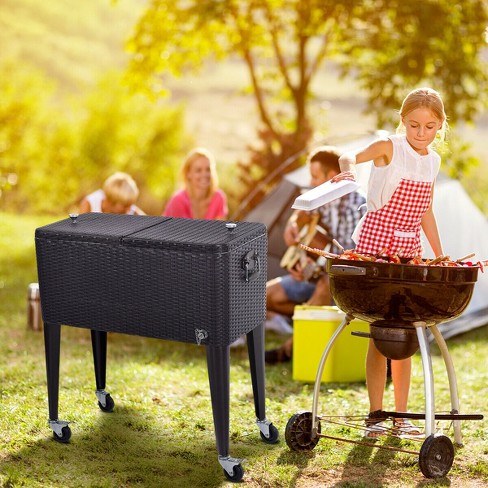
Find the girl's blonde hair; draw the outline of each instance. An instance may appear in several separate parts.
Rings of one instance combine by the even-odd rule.
[[[103,190],[108,200],[113,203],[119,203],[127,206],[135,203],[139,195],[139,190],[136,183],[129,174],[121,172],[116,172],[106,179],[103,185]]]
[[[181,174],[184,186],[187,191],[191,190],[189,187],[188,174],[192,165],[196,160],[202,157],[206,158],[209,162],[210,172],[210,177],[211,181],[209,191],[209,195],[211,195],[217,190],[218,186],[218,177],[216,167],[216,163],[215,158],[212,153],[208,150],[202,147],[197,147],[189,152],[186,157],[182,166],[181,170]]]
[[[440,94],[434,89],[427,87],[412,90],[405,98],[400,109],[399,114],[401,118],[396,132],[404,132],[405,128],[402,119],[415,109],[422,108],[428,108],[432,113],[441,123],[441,127],[438,132],[440,140],[443,142],[447,128],[447,117],[444,109],[444,105]]]

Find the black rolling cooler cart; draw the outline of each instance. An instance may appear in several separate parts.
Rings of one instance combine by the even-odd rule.
[[[206,345],[208,371],[218,458],[227,478],[232,481],[239,481],[243,478],[242,460],[229,457],[229,442],[230,344],[246,333],[256,416],[262,440],[269,443],[278,442],[278,431],[265,417],[264,335],[267,240],[266,227],[260,223],[212,221],[159,217],[88,213],[62,220],[36,230],[36,252],[44,326],[50,427],[56,440],[66,443],[72,435],[68,423],[58,418],[60,343],[61,325],[89,328],[91,333],[98,405],[104,411],[113,411],[114,403],[109,393],[105,391],[106,373],[107,331]]]

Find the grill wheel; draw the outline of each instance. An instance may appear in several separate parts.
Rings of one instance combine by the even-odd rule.
[[[298,452],[309,451],[313,450],[321,438],[317,435],[312,440],[312,412],[305,411],[294,414],[287,423],[285,431],[285,440],[290,449]],[[321,426],[319,421],[317,431],[319,434],[321,431]]]
[[[419,467],[426,478],[439,478],[443,477],[448,473],[452,466],[454,458],[454,448],[452,442],[449,437],[441,434],[433,434],[426,438],[421,447],[419,455]]]

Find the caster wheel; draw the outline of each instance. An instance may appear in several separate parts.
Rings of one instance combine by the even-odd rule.
[[[312,412],[299,412],[291,417],[286,425],[285,434],[285,440],[290,449],[297,451],[312,451],[320,439],[318,435],[314,438],[312,438]],[[320,433],[321,429],[320,423],[318,423],[317,432]]]
[[[64,443],[68,443],[71,437],[71,430],[69,426],[66,426],[62,428],[62,435],[60,436],[55,432],[53,430],[53,437],[57,442]]]
[[[114,406],[114,401],[110,395],[111,394],[107,394],[105,398],[106,404],[104,407],[99,401],[98,404],[99,408],[104,412],[109,412],[107,413],[113,412]]]
[[[233,467],[233,473],[232,477],[225,469],[224,473],[227,479],[232,482],[239,482],[243,479],[244,473],[244,471],[241,464],[238,464]]]
[[[279,432],[277,428],[272,424],[270,424],[269,427],[269,437],[267,437],[261,432],[260,431],[261,438],[264,442],[270,444],[274,444],[278,442],[279,440]]]
[[[454,447],[449,437],[441,434],[435,434],[427,437],[421,447],[419,455],[419,466],[424,476],[428,478],[440,478],[445,476],[449,471],[452,466],[454,458]]]

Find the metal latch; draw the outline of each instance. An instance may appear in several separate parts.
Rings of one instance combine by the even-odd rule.
[[[245,272],[245,282],[255,281],[259,277],[260,273],[260,263],[258,255],[256,251],[250,251],[243,257],[241,265]]]

